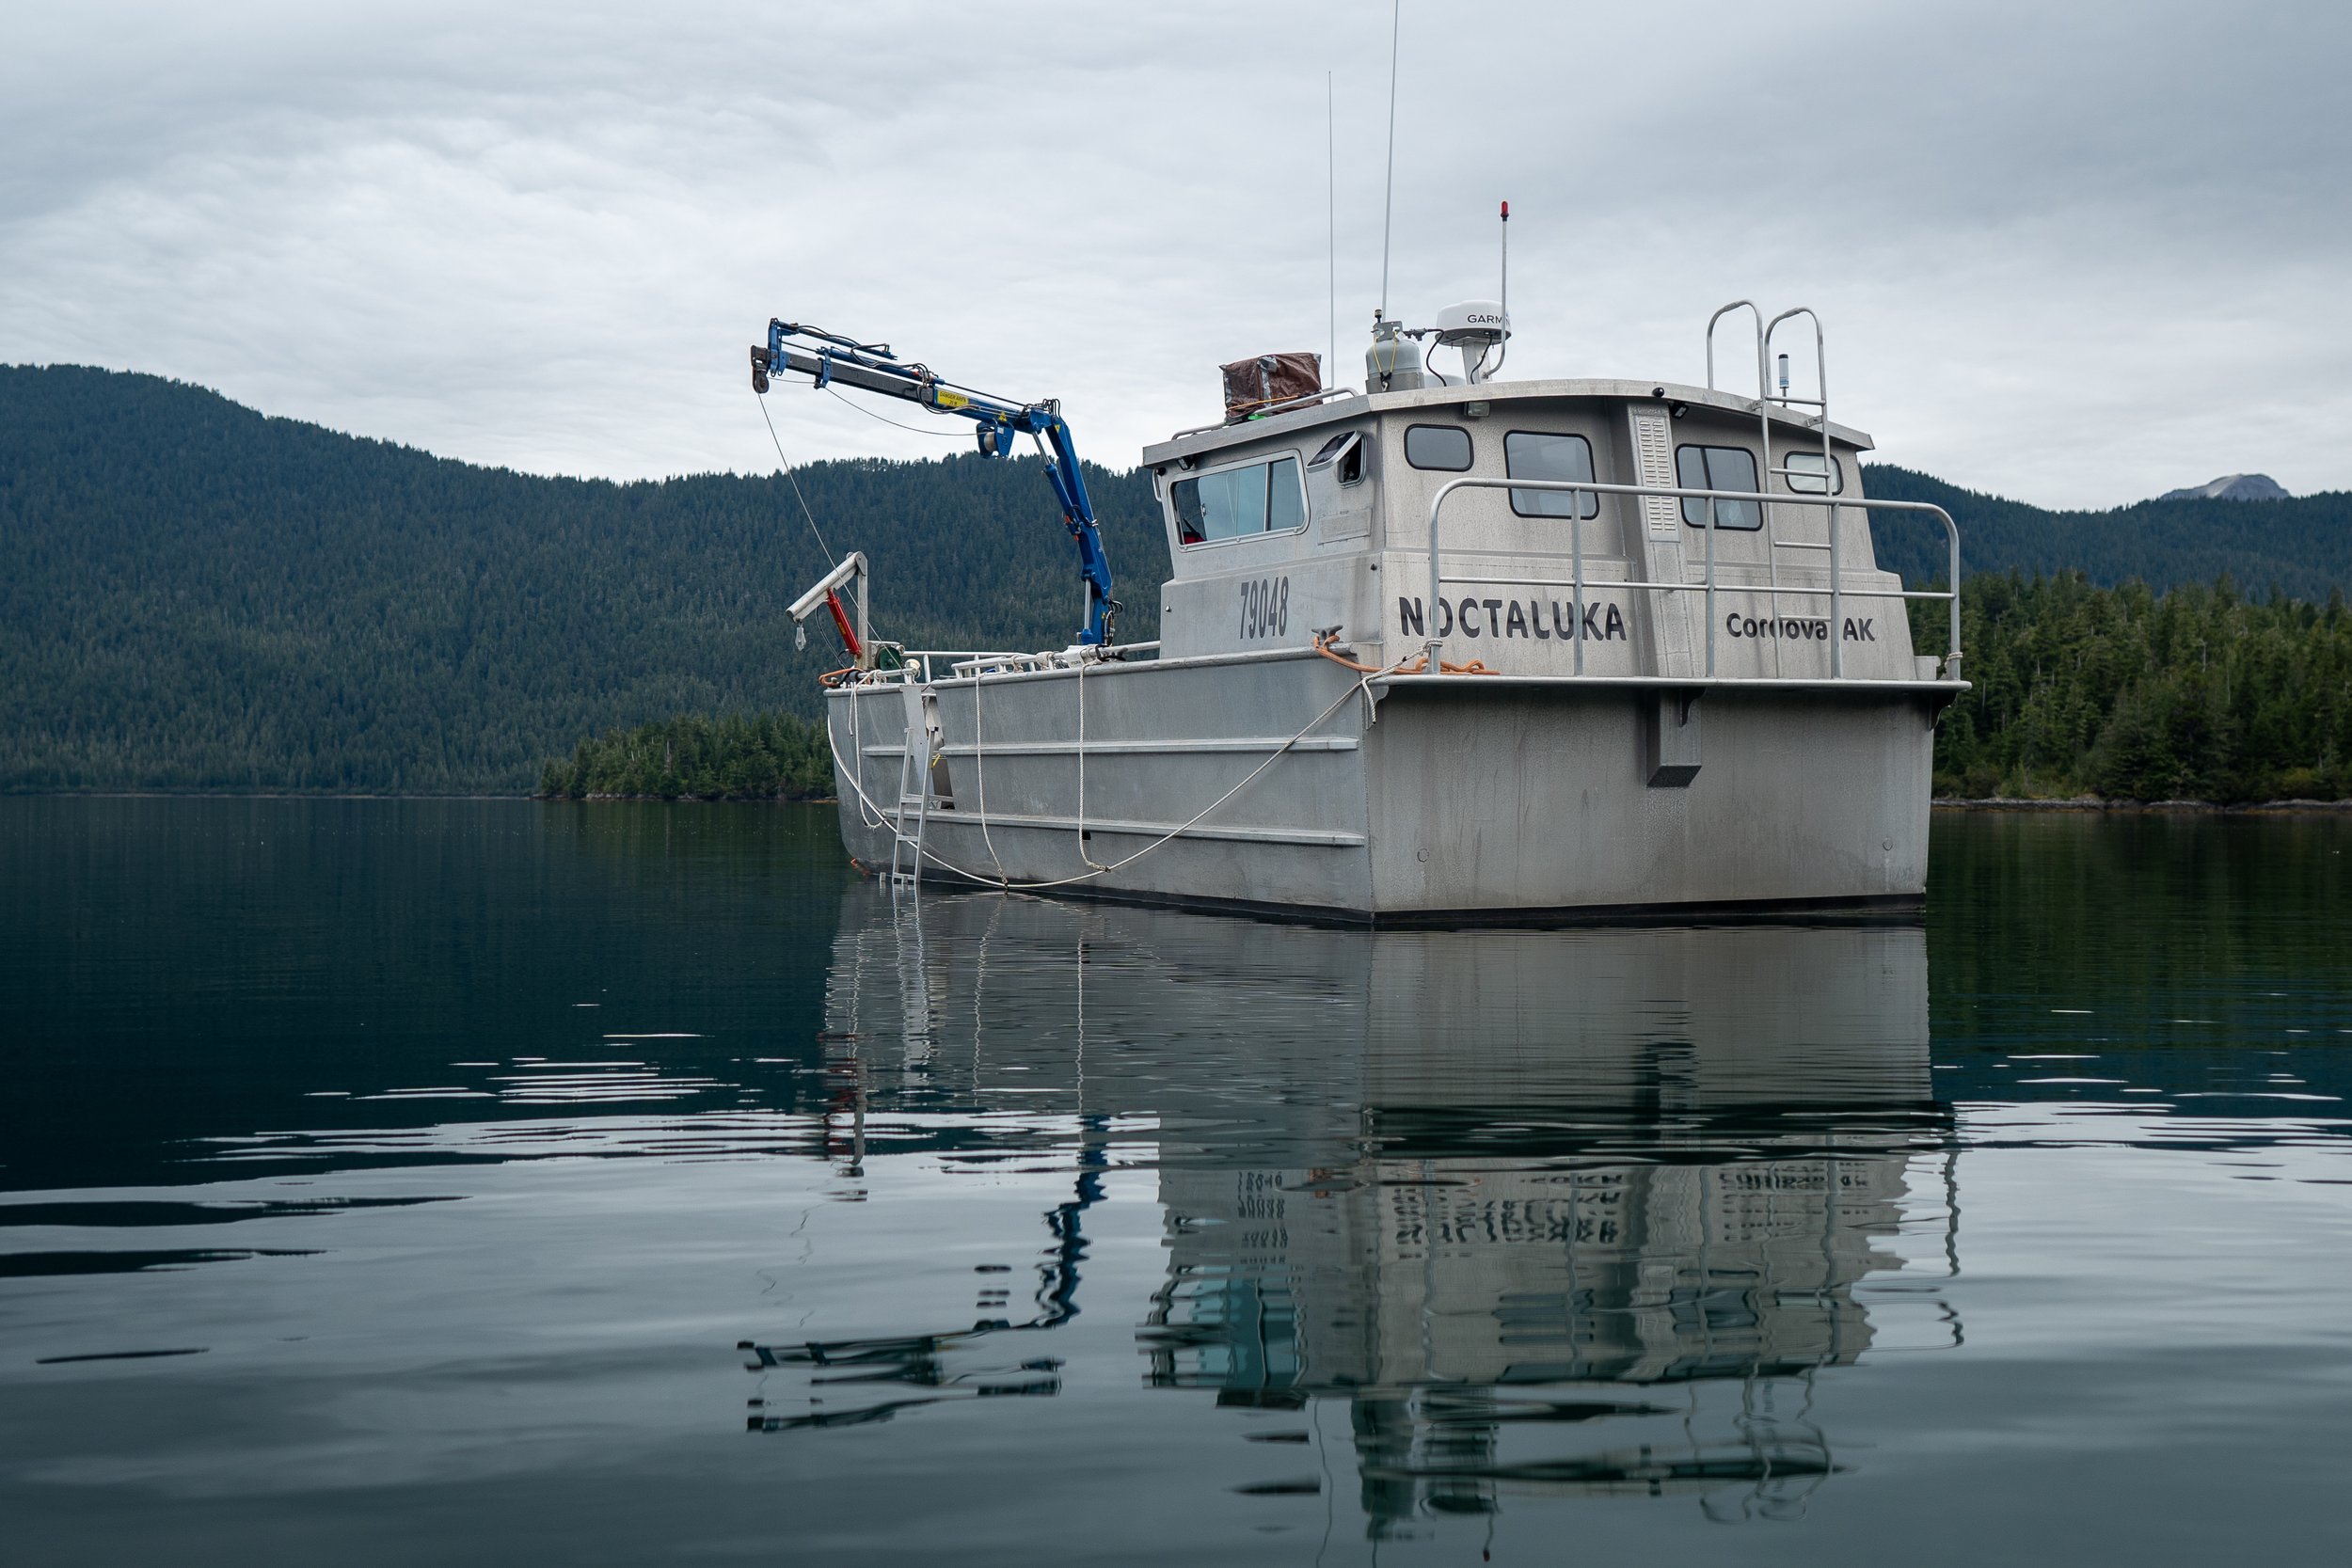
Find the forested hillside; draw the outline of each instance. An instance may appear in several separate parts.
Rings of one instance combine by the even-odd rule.
[[[202,389],[134,373],[0,367],[0,789],[274,789],[422,793],[529,791],[544,760],[590,732],[697,710],[815,709],[814,675],[838,659],[833,632],[820,621],[798,656],[785,610],[826,564],[784,478],[703,476],[636,484],[540,478],[478,467],[253,412]],[[986,461],[972,453],[932,463],[844,462],[796,469],[800,488],[834,549],[864,548],[875,562],[873,613],[881,634],[924,646],[1054,646],[1073,637],[1080,605],[1074,553],[1036,461]],[[1167,553],[1144,476],[1087,472],[1127,605],[1122,637],[1152,638]]]
[[[526,792],[584,736],[624,734],[680,714],[816,712],[814,677],[837,653],[821,621],[798,655],[784,609],[827,564],[784,478],[705,475],[633,485],[543,478],[478,467],[257,413],[196,387],[93,369],[0,367],[0,789],[272,789],[405,793]],[[961,455],[935,463],[845,462],[797,469],[799,486],[835,549],[864,548],[875,562],[874,612],[881,634],[922,646],[1055,646],[1073,636],[1079,607],[1073,555],[1038,466]],[[1969,572],[2081,568],[2092,582],[2209,583],[2225,571],[2256,594],[2275,585],[2316,602],[2352,578],[2352,496],[2270,502],[2155,501],[2100,515],[2042,513],[1882,465],[1867,478],[1871,494],[1938,499],[1961,519]],[[1145,475],[1088,470],[1127,610],[1123,638],[1152,638],[1166,554]],[[1926,527],[1885,528],[1885,555],[1920,581],[1943,572]],[[620,748],[590,791],[645,776],[646,753]],[[664,731],[665,756],[696,739]]]
[[[2265,594],[2275,588],[2292,597],[2322,603],[2336,587],[2352,589],[2352,493],[2335,492],[2274,501],[2150,500],[2102,512],[2054,512],[1967,490],[1894,465],[1866,466],[1864,490],[1871,498],[1932,502],[1950,512],[1961,531],[1963,576],[2016,570],[2028,576],[2077,571],[2094,584],[2115,585],[2136,578],[2160,593],[2181,583],[2211,584],[2226,574],[2249,593]],[[1872,523],[1878,559],[1915,586],[1949,576],[1943,529],[1931,518],[1891,520],[1883,515]]]
[[[2352,614],[2338,592],[2323,607],[2289,600],[2249,601],[2229,585],[2182,585],[2158,597],[2139,583],[2103,590],[2074,572],[2039,579],[2008,574],[1975,578],[1963,599],[1963,641],[1971,688],[1941,720],[1935,744],[1938,796],[2047,798],[2093,794],[2111,800],[2236,801],[2352,798]],[[1914,602],[1914,624],[1921,646],[1940,645],[1940,605]]]
[[[721,800],[807,800],[832,796],[835,786],[834,763],[822,719],[804,720],[791,714],[730,714],[716,720],[693,714],[581,739],[568,758],[548,760],[540,777],[539,794],[551,798],[640,798]]]

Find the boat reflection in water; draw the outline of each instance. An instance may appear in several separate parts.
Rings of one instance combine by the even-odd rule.
[[[1697,1493],[1719,1517],[1788,1514],[1842,1465],[1820,1406],[1819,1373],[1863,1358],[1892,1321],[1907,1345],[1951,1343],[1959,1329],[1933,1292],[1953,1257],[1949,1116],[1931,1089],[1924,934],[1917,927],[1764,926],[1532,932],[1369,931],[1278,927],[1166,911],[967,895],[914,899],[864,887],[849,895],[829,994],[829,1028],[852,1124],[871,1103],[923,1107],[1074,1112],[1076,1188],[1054,1213],[1034,1317],[983,1322],[978,1336],[1053,1326],[1078,1307],[1086,1210],[1100,1197],[1104,1151],[1155,1166],[1167,1229],[1167,1275],[1149,1300],[1086,1308],[1135,1312],[1143,1375],[1151,1386],[1212,1393],[1263,1442],[1336,1439],[1344,1406],[1367,1516],[1377,1535],[1423,1512],[1489,1512],[1513,1492]],[[866,1356],[939,1396],[1053,1391],[1052,1336],[1019,1334],[959,1375],[941,1360],[946,1339],[761,1351],[762,1358]]]

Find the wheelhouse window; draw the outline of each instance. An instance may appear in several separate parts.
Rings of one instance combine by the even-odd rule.
[[[1581,436],[1510,431],[1504,438],[1506,474],[1511,478],[1552,482],[1590,482],[1596,478],[1590,442]],[[1509,491],[1511,510],[1518,515],[1535,517],[1569,517],[1579,512],[1589,519],[1598,515],[1598,495],[1516,489]]]
[[[1756,463],[1753,452],[1743,448],[1683,445],[1677,449],[1677,488],[1752,492],[1758,490]],[[1762,528],[1761,505],[1756,501],[1684,499],[1681,511],[1688,525],[1703,528],[1708,526],[1710,510],[1715,529],[1754,531]]]
[[[1309,469],[1332,468],[1339,483],[1344,486],[1360,483],[1364,476],[1364,456],[1366,438],[1362,432],[1351,431],[1332,436],[1309,462]]]
[[[1795,451],[1788,454],[1784,466],[1787,471],[1785,477],[1790,493],[1804,495],[1843,494],[1845,487],[1841,463],[1818,451]],[[1831,483],[1825,485],[1822,477],[1826,470],[1831,476]]]
[[[1175,482],[1169,488],[1181,542],[1187,546],[1304,528],[1307,514],[1298,460],[1293,455],[1228,468]]]
[[[1470,433],[1457,425],[1412,425],[1407,428],[1405,437],[1405,453],[1407,464],[1416,468],[1442,471],[1462,471],[1472,466],[1472,445]]]

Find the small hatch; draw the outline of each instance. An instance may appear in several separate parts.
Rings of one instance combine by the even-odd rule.
[[[1350,431],[1332,436],[1319,450],[1308,464],[1311,470],[1333,467],[1339,481],[1343,486],[1361,482],[1364,471],[1363,456],[1365,445],[1361,432]]]

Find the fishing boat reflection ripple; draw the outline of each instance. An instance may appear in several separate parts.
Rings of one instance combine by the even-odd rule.
[[[1282,927],[1173,912],[967,896],[914,900],[858,889],[846,908],[828,1003],[837,1065],[906,1105],[988,1106],[1010,1085],[1075,1111],[1077,1193],[1045,1222],[1056,1239],[1034,1321],[981,1323],[978,1333],[1049,1326],[1073,1309],[1103,1148],[1154,1164],[1168,1238],[1165,1281],[1137,1310],[1136,1341],[1150,1386],[1212,1393],[1263,1441],[1305,1441],[1342,1408],[1375,1533],[1423,1512],[1487,1512],[1511,1492],[1696,1493],[1719,1517],[1787,1515],[1841,1465],[1823,1409],[1821,1373],[1863,1359],[1893,1307],[1920,1349],[1958,1337],[1932,1283],[1954,1267],[1950,1117],[1931,1094],[1924,936],[1916,927],[1739,927],[1534,932],[1374,932]],[[971,1391],[1049,1392],[1050,1364],[1008,1357]],[[897,1361],[921,1379],[937,1376],[933,1345]],[[1911,1269],[1865,1308],[1869,1280]]]

